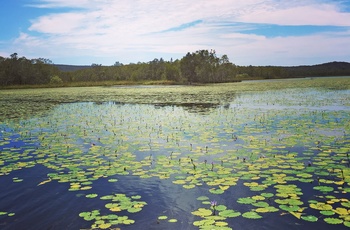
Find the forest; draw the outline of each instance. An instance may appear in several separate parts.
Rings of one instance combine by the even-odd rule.
[[[245,80],[262,79],[271,79],[305,77],[328,76],[350,76],[350,63],[344,62],[332,62],[318,65],[286,67],[280,66],[239,66],[231,63],[227,55],[217,56],[215,50],[199,50],[195,52],[188,53],[180,59],[166,61],[162,58],[146,62],[131,63],[125,65],[117,61],[113,66],[105,66],[94,63],[88,66],[55,65],[51,60],[45,58],[29,59],[25,57],[19,57],[17,53],[10,54],[10,57],[0,57],[0,87],[29,85],[60,86],[68,86],[73,83],[86,82],[93,83],[112,82],[116,84],[123,82],[135,83],[148,81],[155,82],[160,82],[168,84],[191,84],[214,83],[232,82]]]

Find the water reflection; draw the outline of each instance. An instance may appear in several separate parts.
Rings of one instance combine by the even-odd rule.
[[[220,104],[208,103],[176,103],[178,104],[170,103],[165,103],[161,104],[156,104],[153,106],[157,109],[158,108],[162,108],[170,106],[173,107],[177,107],[182,108],[186,111],[190,113],[207,114],[209,114],[211,111],[216,109],[220,107]]]

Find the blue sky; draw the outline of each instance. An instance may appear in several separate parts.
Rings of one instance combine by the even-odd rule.
[[[181,0],[174,1],[162,0],[9,0],[1,0],[0,5],[0,56],[8,57],[13,53],[30,58],[47,57],[57,64],[66,64],[89,65],[93,63],[111,65],[117,61],[125,63],[147,62],[161,57],[166,60],[182,58],[186,53],[202,49],[214,49],[219,57],[226,53],[232,62],[238,65],[281,65],[286,66],[316,64],[333,61],[350,61],[350,0],[291,0],[287,1],[277,0],[199,0],[195,1]]]

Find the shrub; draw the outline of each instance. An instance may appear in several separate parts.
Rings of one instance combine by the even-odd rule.
[[[53,75],[50,79],[50,84],[53,85],[58,85],[63,83],[62,79],[58,76],[56,74],[54,77]]]

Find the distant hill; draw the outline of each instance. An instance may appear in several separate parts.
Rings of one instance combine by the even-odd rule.
[[[331,62],[327,63],[321,64],[316,65],[304,66],[282,67],[289,76],[311,76],[309,77],[316,76],[350,76],[350,63],[346,62]]]
[[[54,64],[54,66],[58,68],[60,71],[64,72],[68,72],[84,69],[88,69],[93,67],[90,65],[72,65],[58,64]]]

